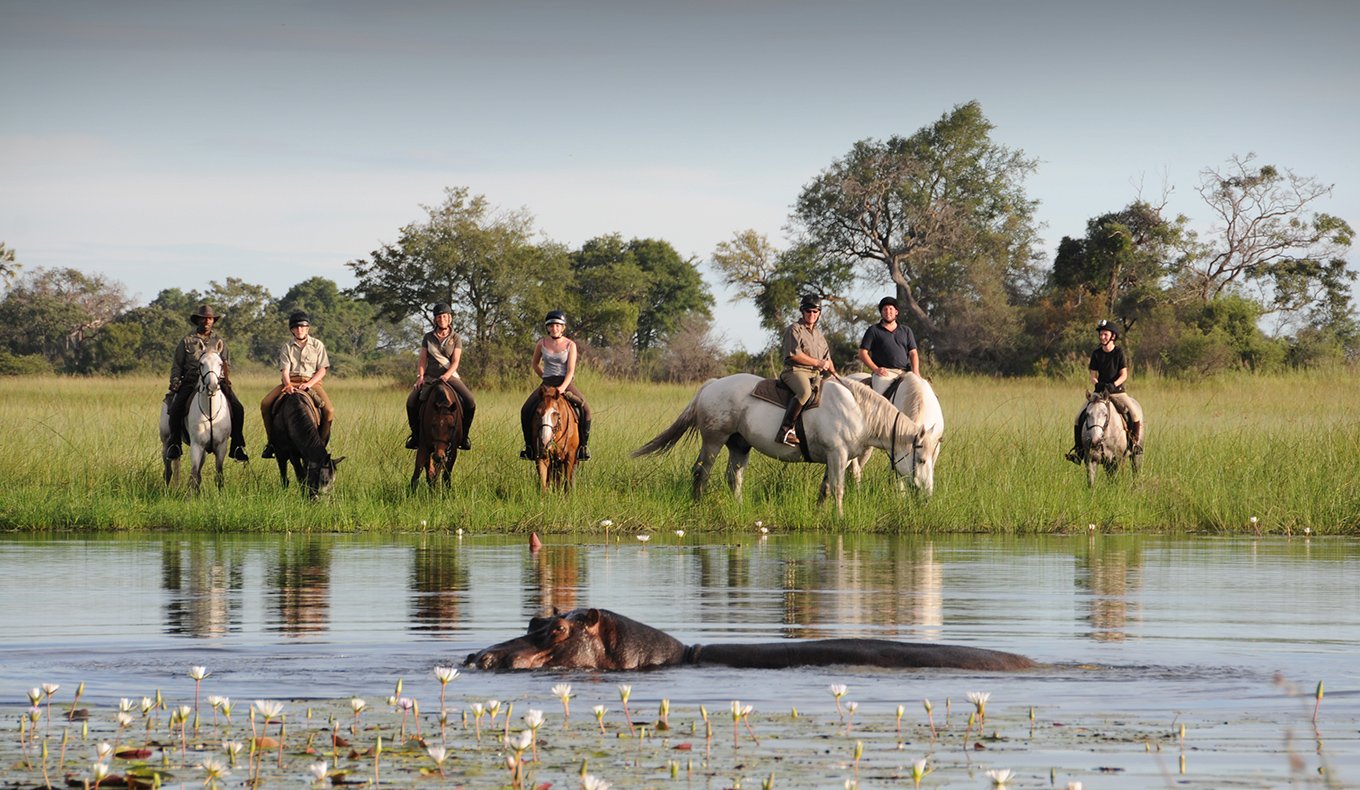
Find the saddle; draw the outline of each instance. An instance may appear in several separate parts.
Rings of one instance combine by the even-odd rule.
[[[310,391],[299,393],[305,396],[304,401],[310,419],[315,425],[320,426],[321,422],[321,411],[317,396]],[[271,422],[279,413],[283,403],[290,396],[286,395],[282,395],[274,401],[271,407]]]
[[[778,378],[767,378],[758,383],[752,391],[751,396],[785,409],[793,395],[792,391]],[[815,408],[819,405],[822,392],[822,384],[820,379],[814,383],[813,393],[803,408],[804,412]]]

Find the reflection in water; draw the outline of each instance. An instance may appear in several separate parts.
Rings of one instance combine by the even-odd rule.
[[[1092,630],[1087,634],[1097,641],[1121,641],[1126,638],[1130,620],[1138,621],[1139,613],[1131,602],[1131,594],[1141,589],[1142,550],[1140,542],[1121,543],[1092,537],[1084,552],[1078,551],[1076,561],[1078,570],[1076,583],[1090,592],[1087,618]]]
[[[461,605],[469,590],[468,574],[462,563],[459,549],[455,541],[438,537],[430,537],[415,547],[411,581],[411,630],[439,633],[452,633],[461,623]]]
[[[584,577],[583,561],[577,546],[565,545],[561,546],[545,546],[531,556],[532,574],[530,595],[533,599],[530,604],[532,609],[527,613],[530,617],[556,609],[564,612],[577,607],[578,594]]]
[[[218,637],[241,628],[241,593],[244,562],[242,557],[228,545],[195,539],[187,540],[166,540],[161,547],[161,587],[166,593],[163,604],[165,632],[170,634],[197,637]]]
[[[781,634],[793,638],[826,637],[830,631],[850,626],[863,626],[855,631],[888,639],[910,631],[914,638],[937,635],[943,622],[942,567],[934,558],[934,546],[901,540],[886,544],[876,539],[866,547],[859,541],[839,536],[816,557],[786,559],[782,562],[784,599]]]
[[[332,541],[324,537],[311,536],[297,537],[289,536],[279,545],[276,564],[268,572],[268,581],[271,592],[269,607],[274,619],[270,628],[291,636],[326,632],[330,626],[329,595],[331,579]]]

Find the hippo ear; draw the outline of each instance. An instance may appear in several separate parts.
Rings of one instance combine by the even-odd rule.
[[[601,616],[600,609],[592,608],[585,611],[583,615],[583,621],[586,626],[591,627],[597,626],[600,622]]]

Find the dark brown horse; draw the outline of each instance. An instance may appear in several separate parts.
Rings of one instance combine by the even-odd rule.
[[[463,409],[461,402],[452,388],[447,383],[441,382],[431,388],[420,407],[420,425],[414,470],[411,482],[412,491],[416,488],[423,470],[429,487],[433,488],[440,477],[445,487],[449,485],[452,468],[457,459],[458,447],[462,440]]]
[[[344,458],[332,458],[319,433],[320,415],[310,395],[300,391],[281,396],[273,409],[271,433],[283,487],[289,487],[288,468],[290,462],[299,483],[313,499],[329,491],[333,484],[337,466]]]
[[[536,429],[537,463],[541,489],[546,492],[550,485],[559,489],[568,489],[572,487],[579,443],[578,419],[575,408],[563,389],[546,384],[541,387],[539,404],[536,413]]]

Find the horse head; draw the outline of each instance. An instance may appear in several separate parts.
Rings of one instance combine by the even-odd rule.
[[[223,376],[224,366],[221,356],[215,351],[206,351],[198,358],[199,370],[198,390],[211,396],[216,395],[220,388],[221,380]]]
[[[334,458],[327,454],[322,459],[314,460],[308,459],[306,469],[306,479],[305,486],[311,498],[316,499],[330,491],[334,484],[337,466],[345,457]]]
[[[450,447],[457,443],[461,438],[458,434],[461,426],[461,409],[455,393],[449,385],[443,384],[433,388],[429,394],[428,410],[420,434],[430,442],[431,456],[437,466],[441,468],[448,463]]]
[[[536,413],[537,421],[537,436],[539,457],[546,457],[557,435],[565,424],[564,410],[568,408],[561,388],[549,385],[542,385],[541,394]]]
[[[1104,393],[1087,393],[1087,404],[1083,421],[1083,437],[1088,448],[1093,448],[1103,445],[1106,437],[1110,430],[1111,421],[1115,410]]]

